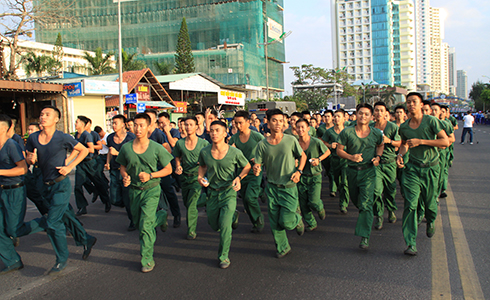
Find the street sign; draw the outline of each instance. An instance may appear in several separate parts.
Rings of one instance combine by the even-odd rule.
[[[83,96],[83,91],[82,82],[77,82],[73,83],[65,84],[63,86],[64,91],[66,91],[68,97],[72,97]]]
[[[126,103],[127,104],[136,104],[138,98],[136,93],[132,93],[134,94],[127,94],[125,95]]]
[[[144,113],[146,109],[146,104],[142,102],[138,102],[137,105],[137,113]]]

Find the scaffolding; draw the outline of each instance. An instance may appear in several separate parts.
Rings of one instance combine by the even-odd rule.
[[[270,18],[283,27],[283,0],[235,0],[231,1],[215,0],[139,0],[122,3],[122,35],[123,48],[129,53],[138,53],[140,58],[145,60],[148,66],[154,70],[154,63],[164,61],[173,65],[176,46],[182,18],[186,18],[192,47],[195,58],[196,72],[203,72],[226,84],[233,85],[250,85],[262,87],[266,86],[264,46],[258,45],[264,41],[266,19]],[[48,24],[36,30],[36,41],[49,42],[56,40],[57,33],[61,33],[64,46],[88,50],[94,50],[99,47],[106,51],[117,51],[117,5],[111,0],[94,1],[90,0],[76,0],[75,19],[78,21],[73,24]],[[269,65],[269,77],[271,89],[284,90],[284,76],[283,63],[285,59],[285,43],[276,43],[268,47]]]

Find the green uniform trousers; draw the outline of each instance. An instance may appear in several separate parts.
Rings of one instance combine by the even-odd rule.
[[[277,252],[282,253],[290,249],[290,247],[287,236],[286,230],[293,230],[301,221],[301,216],[298,212],[299,203],[298,198],[298,190],[296,186],[288,187],[279,187],[268,182],[266,189],[268,200],[268,210],[271,230],[275,241]]]
[[[449,156],[450,152],[446,149],[444,149],[440,152],[439,157],[439,167],[440,175],[438,185],[437,195],[438,197],[440,193],[445,192],[447,188],[448,178],[449,160]]]
[[[325,173],[329,179],[329,184],[330,192],[332,192],[336,193],[338,188],[338,186],[337,182],[335,182],[333,174],[333,171],[331,167],[331,161],[332,157],[330,156],[327,157],[327,158],[322,161],[322,165],[325,171]]]
[[[370,237],[371,230],[373,222],[373,213],[374,191],[376,179],[376,171],[374,166],[373,166],[363,170],[359,170],[348,167],[345,170],[347,178],[350,196],[353,203],[359,210],[359,214],[356,225],[355,234],[357,236],[368,238]]]
[[[416,246],[416,239],[418,231],[418,224],[417,219],[420,212],[417,212],[419,200],[425,208],[425,215],[428,224],[433,223],[437,216],[437,190],[439,171],[439,166],[437,165],[423,168],[414,165],[409,162],[405,167],[402,179],[402,184],[405,193],[404,206],[402,229],[403,235],[407,246]]]
[[[209,188],[207,192],[206,211],[208,219],[208,223],[212,229],[220,233],[220,240],[218,254],[218,260],[223,261],[229,258],[229,254],[232,236],[232,224],[234,217],[237,204],[236,198],[238,194],[231,187],[227,189],[219,191]]]
[[[42,191],[44,183],[43,182],[41,169],[36,165],[32,168],[32,173],[29,169],[25,176],[26,196],[35,204],[42,216],[48,213],[48,204],[45,200],[42,195]]]
[[[154,244],[156,240],[156,232],[155,228],[162,225],[166,222],[167,216],[166,210],[161,210],[157,211],[161,191],[160,184],[145,190],[141,190],[130,188],[129,194],[130,198],[131,211],[134,223],[139,230],[141,262],[142,266],[154,265],[153,255],[154,249]]]
[[[341,158],[337,157],[331,157],[331,167],[333,178],[333,180],[338,188],[339,194],[339,205],[340,209],[347,208],[349,203],[349,193],[346,174],[345,172],[346,164],[342,162]]]
[[[21,258],[14,248],[12,239],[7,235],[5,223],[6,224],[5,216],[6,218],[6,211],[3,200],[0,200],[0,258],[5,266],[6,267],[10,266],[20,261]],[[2,189],[0,192],[3,195]]]
[[[246,176],[241,183],[241,189],[240,191],[243,202],[244,208],[246,211],[252,224],[257,225],[259,219],[262,226],[264,218],[260,207],[258,198],[262,190],[260,186],[262,181],[262,173],[258,176],[254,176],[252,173]]]
[[[196,231],[198,218],[198,211],[197,207],[199,198],[200,198],[202,188],[198,182],[197,175],[191,176],[186,175],[181,177],[182,191],[182,197],[184,205],[187,209],[186,221],[188,229],[187,233],[189,234],[194,233],[195,235]]]
[[[395,202],[396,188],[396,183],[397,167],[396,162],[392,162],[385,164],[379,164],[376,168],[376,180],[374,192],[374,204],[373,206],[374,216],[379,217],[383,217],[385,205],[388,211],[397,211],[397,206]]]
[[[314,211],[318,212],[324,209],[324,206],[321,198],[321,194],[322,174],[311,176],[307,176],[303,175],[300,177],[300,181],[297,185],[299,198],[299,202],[302,216],[309,227],[317,227],[317,222],[313,214],[313,210]]]
[[[109,187],[111,203],[117,206],[124,206],[126,210],[128,218],[133,225],[133,222],[130,203],[129,194],[129,187],[124,187],[122,180],[122,176],[119,170],[113,169],[115,170],[110,170],[110,185]]]

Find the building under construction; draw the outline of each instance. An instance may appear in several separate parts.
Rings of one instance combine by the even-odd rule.
[[[138,53],[140,59],[144,59],[149,67],[155,70],[154,62],[165,62],[174,65],[174,57],[178,36],[183,16],[186,20],[195,60],[196,72],[202,72],[227,85],[234,85],[246,88],[265,91],[266,85],[266,57],[263,43],[280,37],[283,33],[283,0],[234,0],[230,1],[216,0],[139,0],[137,1],[121,1],[122,21],[122,48],[129,53]],[[99,47],[106,51],[117,51],[118,39],[118,28],[117,1],[109,0],[94,1],[90,0],[77,0],[73,24],[48,24],[37,27],[36,40],[42,42],[53,42],[60,31],[65,46],[81,49],[94,50]],[[283,41],[268,45],[268,74],[271,93],[281,92],[284,88],[284,75],[283,64],[285,60],[285,47]]]

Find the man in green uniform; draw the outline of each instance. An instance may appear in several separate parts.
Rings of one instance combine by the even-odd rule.
[[[447,148],[439,148],[439,169],[440,175],[438,184],[437,195],[440,195],[440,198],[444,198],[447,197],[446,191],[447,187],[448,179],[449,157],[450,150],[448,146]],[[450,145],[454,144],[455,139],[453,126],[449,121],[445,119],[446,113],[442,111],[442,106],[437,103],[432,103],[431,106],[432,112],[432,116],[438,118],[441,122],[442,127],[447,134]]]
[[[252,231],[254,234],[262,231],[264,227],[264,219],[258,200],[261,191],[262,173],[258,176],[253,176],[253,170],[251,176],[247,176],[241,183],[241,188],[240,193],[244,204],[244,208],[248,215],[253,226]],[[233,135],[230,139],[228,143],[242,151],[244,155],[251,164],[254,162],[255,150],[258,143],[264,138],[260,133],[250,130],[249,125],[248,111],[241,110],[236,112],[234,117],[234,121],[239,132]]]
[[[454,132],[455,131],[459,128],[457,119],[453,116],[450,114],[450,110],[449,107],[445,106],[441,108],[446,111],[446,119],[452,124],[453,128]],[[454,149],[453,142],[449,147],[449,159],[448,164],[450,168],[452,166],[452,162],[454,158]]]
[[[418,230],[417,213],[417,207],[419,199],[425,204],[425,216],[427,220],[427,228],[426,233],[429,238],[433,236],[435,231],[434,223],[437,215],[437,202],[436,202],[439,171],[439,156],[436,147],[447,147],[449,144],[447,136],[443,129],[439,120],[431,116],[423,114],[422,109],[424,107],[423,96],[418,93],[412,92],[407,95],[407,109],[412,117],[400,126],[399,132],[402,140],[402,144],[397,157],[397,164],[399,168],[405,167],[403,172],[402,185],[405,194],[402,230],[405,241],[408,247],[404,253],[412,256],[417,254],[416,243],[416,239]],[[409,148],[410,150],[408,164],[404,164],[403,157]]]
[[[295,229],[299,235],[303,235],[305,227],[299,212],[298,192],[296,184],[298,183],[306,163],[306,156],[301,148],[297,139],[290,135],[283,134],[282,129],[284,125],[284,120],[283,113],[278,109],[274,109],[267,112],[267,117],[271,134],[257,145],[254,168],[254,174],[259,177],[261,170],[261,166],[265,165],[267,176],[267,183],[266,192],[269,203],[268,209],[270,224],[277,250],[276,257],[281,258],[288,254],[291,250],[287,237],[286,230],[291,230]],[[298,161],[298,166],[296,169],[296,158]]]
[[[389,112],[384,102],[377,102],[374,106],[374,115],[375,123],[372,127],[379,129],[383,135],[384,150],[379,164],[376,168],[376,181],[374,193],[375,198],[373,207],[374,215],[376,218],[375,229],[380,230],[383,226],[383,218],[385,205],[388,211],[388,218],[390,223],[396,222],[396,216],[394,212],[398,209],[395,202],[396,188],[396,157],[395,148],[400,147],[401,143],[400,137],[398,133],[398,125],[388,121]]]
[[[146,273],[152,271],[155,265],[153,258],[153,249],[156,238],[156,232],[155,227],[160,226],[162,231],[166,231],[167,227],[167,211],[164,209],[157,211],[161,191],[160,184],[160,178],[171,174],[172,168],[170,163],[173,157],[164,147],[148,138],[148,129],[151,125],[151,118],[146,113],[140,113],[135,116],[134,121],[134,127],[136,139],[128,142],[123,145],[117,157],[116,162],[120,164],[120,170],[123,180],[124,187],[130,186],[129,196],[133,221],[139,230],[141,261],[142,267],[141,272]],[[158,165],[163,166],[159,171]]]
[[[284,131],[284,134],[292,135],[298,138],[298,134],[296,128],[296,123],[299,119],[303,118],[303,113],[298,112],[294,112],[291,116],[290,121],[291,119],[291,126]],[[313,127],[309,126],[309,132],[308,132],[310,136],[316,136],[316,130],[313,129]]]
[[[328,129],[334,126],[333,121],[333,116],[334,114],[332,110],[328,110],[324,112],[323,117],[323,122],[321,123],[320,124],[317,130],[317,135],[315,135],[319,138],[323,137],[323,135],[327,129]]]
[[[369,240],[373,219],[373,213],[374,191],[376,179],[376,168],[379,164],[384,147],[382,133],[377,129],[370,127],[369,123],[372,118],[373,110],[372,106],[366,103],[362,103],[357,106],[356,111],[356,125],[345,128],[339,135],[337,149],[338,156],[347,160],[347,164],[346,173],[350,195],[353,203],[359,210],[359,215],[356,226],[355,235],[360,236],[361,240],[359,247],[366,250],[369,246]]]
[[[200,150],[209,145],[209,143],[205,140],[197,137],[196,132],[198,125],[197,117],[190,117],[184,120],[184,124],[185,130],[187,134],[185,138],[178,140],[173,150],[173,154],[175,158],[176,166],[175,174],[180,175],[185,174],[181,177],[182,189],[182,196],[184,204],[187,209],[187,213],[186,220],[188,229],[187,232],[187,239],[192,240],[197,237],[196,230],[197,226],[198,214],[197,204],[201,193],[201,187],[197,179],[198,175],[198,161]]]
[[[312,211],[317,211],[320,220],[324,220],[326,215],[323,203],[321,197],[321,193],[322,177],[321,173],[322,169],[321,162],[330,155],[330,151],[321,140],[314,137],[309,136],[308,131],[309,128],[308,123],[305,119],[301,119],[296,122],[296,126],[299,137],[299,143],[307,157],[307,159],[303,173],[298,184],[299,203],[300,205],[302,215],[307,225],[306,230],[311,232],[317,228],[317,223],[313,215]]]
[[[219,267],[223,269],[228,268],[230,264],[229,253],[232,235],[232,224],[236,207],[237,192],[241,187],[241,181],[249,172],[251,168],[250,164],[241,151],[224,143],[227,136],[227,129],[226,124],[221,121],[213,121],[210,126],[209,131],[210,137],[213,143],[202,149],[199,155],[199,160],[198,181],[202,187],[208,187],[206,206],[206,210],[208,218],[208,222],[213,230],[220,232],[220,241],[218,255],[219,262]],[[242,169],[239,175],[236,177],[236,169]],[[209,180],[205,178],[207,172]]]
[[[340,109],[335,112],[333,120],[334,124],[334,127],[328,129],[324,134],[322,138],[325,144],[331,151],[330,167],[329,167],[332,171],[333,181],[338,188],[339,194],[339,205],[341,214],[347,214],[347,209],[349,202],[349,194],[347,181],[345,169],[346,165],[346,160],[338,156],[336,150],[338,144],[337,140],[340,133],[344,130],[345,116],[343,109]]]
[[[322,161],[324,172],[324,176],[329,178],[329,182],[330,194],[331,197],[335,197],[338,190],[339,189],[338,182],[336,182],[334,178],[333,171],[331,168],[331,160],[333,157],[333,155],[329,155],[326,159]],[[324,119],[325,123],[320,126],[317,131],[317,138],[323,139],[324,134],[326,131],[334,126],[333,119],[334,114],[332,110],[328,110],[324,112]]]

